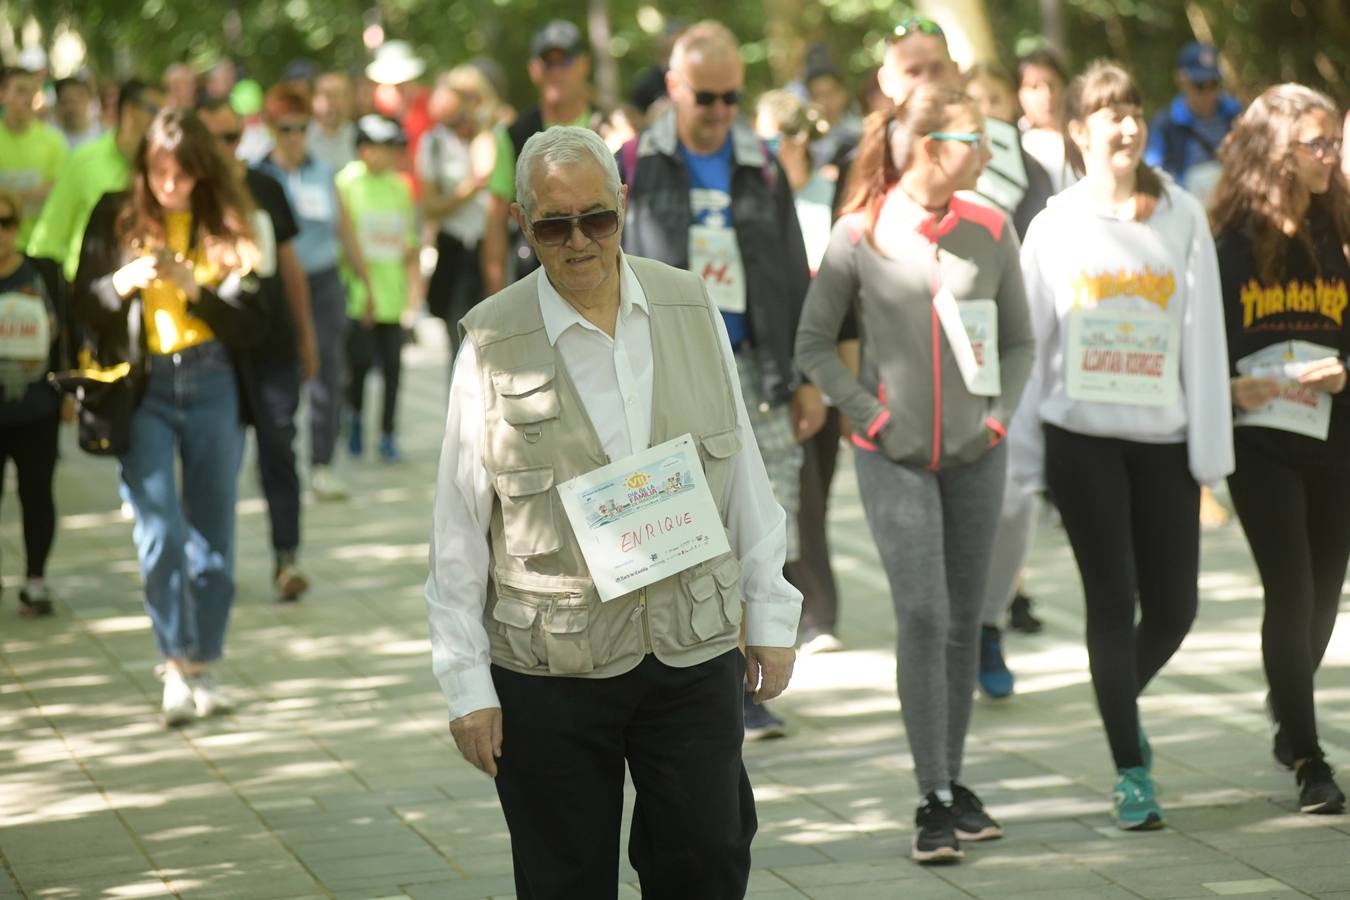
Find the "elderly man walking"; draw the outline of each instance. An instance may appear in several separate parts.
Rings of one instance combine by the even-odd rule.
[[[518,160],[515,216],[543,267],[476,307],[461,323],[464,341],[455,364],[436,495],[427,596],[436,673],[449,703],[451,732],[464,758],[494,778],[511,837],[518,897],[533,900],[616,898],[625,763],[637,791],[628,851],[646,898],[740,898],[745,893],[757,816],[742,758],[742,683],[767,700],[787,687],[801,597],[784,579],[785,514],[775,500],[748,419],[725,324],[697,276],[620,252],[627,194],[604,142],[585,128],[559,126],[531,137]],[[615,591],[606,576],[633,542],[596,543],[592,534],[614,520],[641,537],[641,505],[700,492],[708,499],[712,532],[691,543],[730,547],[688,567],[663,557],[664,576]],[[599,513],[578,523],[569,505],[570,483],[637,469],[650,452],[692,442],[691,464],[657,482],[666,488],[599,495]]]

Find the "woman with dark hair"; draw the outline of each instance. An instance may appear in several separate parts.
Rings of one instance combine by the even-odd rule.
[[[1115,64],[1099,61],[1074,80],[1068,92],[1067,127],[1070,162],[1083,179],[1053,198],[1029,229],[1021,257],[1037,344],[1036,361],[1023,410],[1038,419],[1025,452],[1013,458],[1014,479],[1025,491],[1047,488],[1061,515],[1083,580],[1087,644],[1093,686],[1117,773],[1113,812],[1121,829],[1159,828],[1165,823],[1151,776],[1151,752],[1139,723],[1137,697],[1181,644],[1194,618],[1198,601],[1200,484],[1217,482],[1232,470],[1232,445],[1221,299],[1213,241],[1200,203],[1141,161],[1147,135],[1139,91],[1130,74]]]
[[[1270,689],[1269,707],[1277,723],[1275,757],[1295,772],[1302,812],[1341,813],[1346,802],[1319,745],[1314,706],[1314,678],[1333,632],[1350,552],[1350,399],[1344,394],[1350,334],[1345,322],[1350,264],[1350,194],[1341,169],[1341,117],[1332,99],[1299,84],[1270,87],[1239,117],[1220,152],[1224,172],[1215,193],[1212,217],[1224,296],[1235,421],[1236,469],[1228,479],[1231,496],[1262,578],[1265,609],[1262,627],[1263,661]]]
[[[976,674],[979,631],[990,557],[1007,468],[1001,442],[1032,363],[1033,351],[1015,234],[1003,213],[955,194],[972,188],[987,157],[983,119],[973,101],[955,85],[931,83],[917,87],[899,109],[870,118],[855,162],[853,188],[806,301],[796,343],[801,368],[854,423],[855,466],[867,519],[887,573],[898,623],[897,683],[921,800],[911,856],[921,863],[960,859],[960,840],[997,838],[1003,833],[973,792],[959,783]],[[854,376],[835,351],[841,326],[856,303],[862,337],[860,374]]]
[[[256,338],[258,280],[253,272],[260,255],[251,226],[252,204],[207,129],[188,111],[172,109],[157,114],[136,154],[127,192],[104,195],[94,210],[84,237],[73,297],[73,314],[91,334],[100,364],[128,363],[136,405],[120,460],[121,493],[136,515],[134,531],[148,610],[163,663],[162,713],[169,726],[230,708],[207,668],[222,655],[233,592],[236,484],[242,451],[246,370],[237,351]],[[178,460],[182,470],[181,495],[175,474]]]
[[[1040,48],[1021,56],[1017,61],[1015,72],[1018,104],[1023,112],[1018,124],[1022,132],[1022,146],[1046,171],[1051,178],[1053,190],[1058,193],[1075,179],[1066,161],[1064,130],[1064,92],[1069,79],[1067,70],[1058,55],[1050,49]]]

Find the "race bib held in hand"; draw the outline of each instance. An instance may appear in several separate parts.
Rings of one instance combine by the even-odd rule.
[[[1280,383],[1280,394],[1257,409],[1235,411],[1234,426],[1261,426],[1301,434],[1324,442],[1328,435],[1333,401],[1328,393],[1299,384],[1299,378],[1314,362],[1339,356],[1335,349],[1304,341],[1292,340],[1274,344],[1238,360],[1236,366],[1239,374],[1250,377],[1274,379]]]

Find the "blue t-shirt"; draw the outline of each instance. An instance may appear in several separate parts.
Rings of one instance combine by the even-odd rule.
[[[730,134],[725,144],[715,153],[706,155],[693,152],[681,143],[678,149],[690,176],[691,202],[694,223],[714,227],[734,228],[731,206],[731,177],[734,163],[733,146]],[[750,340],[748,321],[746,314],[722,312],[731,344],[734,348]]]

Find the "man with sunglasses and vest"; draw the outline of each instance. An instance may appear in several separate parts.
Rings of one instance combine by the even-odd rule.
[[[623,237],[626,252],[657,259],[700,276],[727,327],[756,440],[778,500],[788,513],[787,559],[797,559],[797,520],[802,452],[799,442],[810,438],[824,423],[825,409],[818,389],[802,382],[792,355],[796,328],[810,276],[791,186],[777,161],[738,114],[743,92],[744,67],[735,36],[721,23],[703,20],[687,29],[675,43],[666,79],[673,108],[618,152],[619,166],[630,191],[628,224]],[[746,738],[771,737],[785,734],[784,723],[745,694]]]
[[[742,761],[742,685],[750,682],[764,701],[783,691],[791,675],[801,595],[782,578],[786,516],[774,498],[745,407],[725,324],[699,278],[660,263],[621,253],[627,193],[605,143],[587,128],[560,126],[532,136],[519,158],[513,214],[543,267],[474,308],[460,323],[463,342],[455,362],[439,469],[426,593],[435,671],[448,701],[451,732],[464,758],[494,779],[510,833],[517,896],[526,900],[616,899],[626,766],[636,791],[628,854],[647,900],[719,900],[744,896],[756,823],[753,796]],[[681,490],[706,495],[711,544],[692,566],[670,556],[670,567],[616,591],[604,577],[624,557],[624,544],[591,542],[596,523],[616,515],[640,529],[647,499]],[[595,501],[598,515],[574,527],[571,479],[646,471],[635,455],[651,450],[664,459],[668,444],[684,446],[690,468],[661,473],[655,488],[635,496],[606,488]]]
[[[496,161],[488,182],[488,207],[480,257],[485,294],[497,293],[507,284],[533,271],[539,264],[527,240],[514,227],[509,214],[510,205],[516,199],[514,185],[516,163],[525,143],[533,134],[556,125],[592,126],[594,118],[589,96],[590,57],[586,52],[580,31],[574,23],[564,20],[552,20],[531,38],[528,76],[539,92],[539,104],[523,111],[512,125],[496,129]]]

